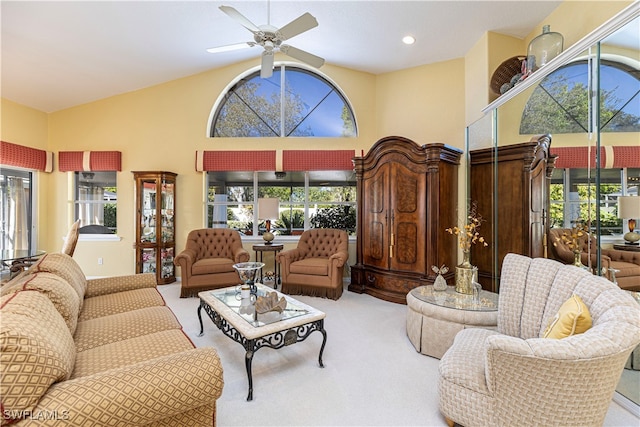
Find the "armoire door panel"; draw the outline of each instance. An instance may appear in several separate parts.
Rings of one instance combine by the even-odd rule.
[[[408,169],[401,165],[398,165],[394,174],[394,187],[396,192],[395,197],[395,211],[402,213],[415,213],[418,208],[418,196],[421,190],[419,183],[419,177]]]
[[[386,170],[379,170],[373,178],[366,185],[366,194],[367,200],[366,202],[369,213],[376,214],[382,213],[386,210],[385,201],[387,175]]]
[[[403,222],[396,225],[396,227],[395,252],[392,264],[401,270],[412,270],[418,261],[418,236],[417,227],[414,222]]]
[[[368,262],[376,263],[377,265],[386,260],[385,249],[384,244],[385,240],[385,224],[374,220],[369,227],[369,249],[366,254]]]

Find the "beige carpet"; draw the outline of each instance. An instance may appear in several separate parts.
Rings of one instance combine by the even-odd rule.
[[[196,346],[211,346],[217,349],[223,363],[225,384],[222,396],[218,401],[218,426],[446,426],[445,421],[438,411],[437,374],[438,360],[416,352],[406,335],[405,326],[406,306],[385,302],[367,295],[361,295],[346,291],[338,301],[308,297],[295,297],[327,313],[325,327],[328,337],[323,357],[325,368],[319,368],[317,361],[322,335],[316,331],[306,341],[277,350],[263,348],[256,352],[253,361],[254,401],[246,402],[248,387],[244,361],[245,352],[242,346],[223,335],[203,311],[204,337],[197,337],[199,326],[196,313],[199,302],[197,298],[179,299],[179,284],[158,286],[161,292]],[[640,419],[612,401],[605,423],[606,426],[640,426]]]

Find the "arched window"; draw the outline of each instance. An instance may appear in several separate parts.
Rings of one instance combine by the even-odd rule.
[[[280,64],[274,68],[273,76],[267,79],[260,78],[260,70],[253,72],[239,79],[220,99],[215,107],[209,131],[209,136],[216,137],[352,137],[357,135],[357,129],[352,109],[341,91],[327,79],[314,72],[297,66]]]
[[[580,133],[589,132],[588,89],[588,65],[586,61],[577,61],[558,69],[544,78],[532,93],[523,111],[519,134],[559,133]],[[600,67],[600,132],[640,132],[640,69],[614,61],[602,59]]]

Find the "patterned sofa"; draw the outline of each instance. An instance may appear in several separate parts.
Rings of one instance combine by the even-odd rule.
[[[0,288],[0,396],[3,414],[2,424],[23,425],[126,426],[215,426],[216,402],[223,389],[223,371],[218,355],[213,348],[195,348],[156,288],[154,274],[144,274],[87,280],[79,267],[71,257],[61,253],[44,255],[35,265]]]
[[[498,330],[466,329],[459,332],[439,363],[439,407],[449,424],[456,423],[467,426],[602,426],[615,389],[630,353],[640,342],[640,305],[631,295],[603,277],[595,276],[581,269],[544,258],[533,259],[509,253],[503,263],[499,296]],[[548,325],[562,327],[568,336],[560,339],[544,338]],[[589,317],[584,333],[570,334],[580,326],[579,319]],[[578,311],[567,310],[578,296],[583,301]]]

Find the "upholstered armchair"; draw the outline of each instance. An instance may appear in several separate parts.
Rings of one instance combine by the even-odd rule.
[[[188,235],[185,248],[174,260],[175,265],[181,267],[181,298],[195,296],[202,291],[240,284],[241,280],[233,265],[237,263],[249,261],[250,255],[243,247],[240,235],[236,230],[224,228],[193,229]]]
[[[630,353],[640,342],[640,306],[630,293],[622,290],[608,280],[579,268],[543,258],[532,259],[521,255],[507,254],[503,263],[499,296],[497,331],[478,328],[466,329],[459,332],[439,363],[439,406],[449,425],[456,423],[467,426],[602,426],[616,387]],[[572,319],[586,320],[588,312],[592,321],[577,324],[587,331],[563,337],[544,338],[548,325],[567,327],[563,332],[570,333],[573,325]],[[569,316],[558,316],[562,308]],[[583,302],[576,305],[576,294]],[[580,310],[570,310],[575,304]]]
[[[344,230],[321,228],[306,230],[300,237],[297,248],[280,252],[276,258],[281,265],[282,285],[282,292],[289,294],[317,296],[338,300],[343,292],[343,278],[344,266],[348,260],[348,235]]]
[[[624,251],[612,249],[601,249],[601,265],[604,270],[604,276],[613,281],[613,274],[615,274],[615,279],[619,287],[626,290],[640,291],[640,252]],[[561,239],[563,233],[570,233],[572,229],[556,228],[552,228],[549,232],[549,244],[553,258],[567,264],[572,264],[574,261],[574,255],[572,251]],[[597,266],[597,245],[595,237],[586,235],[579,240],[579,244],[581,251],[581,261],[583,265]],[[589,249],[589,245],[591,245],[591,254],[588,253]],[[612,269],[618,270],[612,274]]]

